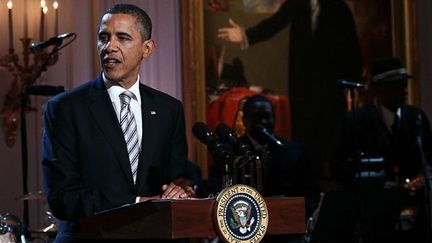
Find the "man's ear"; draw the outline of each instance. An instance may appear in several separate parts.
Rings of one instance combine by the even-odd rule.
[[[145,40],[142,45],[143,51],[143,58],[145,59],[149,57],[151,55],[155,48],[155,44],[153,40],[149,39],[151,40]]]

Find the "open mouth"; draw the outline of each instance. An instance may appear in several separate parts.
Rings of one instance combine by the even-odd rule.
[[[121,63],[118,59],[114,58],[110,58],[106,57],[108,58],[104,58],[102,62],[104,67],[109,68],[113,68],[117,65]]]

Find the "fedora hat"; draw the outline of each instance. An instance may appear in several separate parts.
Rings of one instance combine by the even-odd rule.
[[[371,67],[372,77],[372,84],[378,84],[401,80],[413,77],[408,74],[400,59],[396,58],[389,58],[387,59],[381,59],[376,61],[372,63]]]

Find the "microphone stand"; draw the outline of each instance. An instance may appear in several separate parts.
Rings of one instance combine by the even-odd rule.
[[[231,158],[229,157],[224,157],[226,158],[222,158],[223,171],[222,180],[222,189],[224,189],[228,187],[233,185],[233,180],[231,164]]]
[[[262,173],[263,165],[261,159],[253,155],[245,156],[241,155],[236,159],[234,161],[234,183],[239,183],[243,184],[248,185],[255,188],[262,193],[264,189],[262,181]]]
[[[28,153],[27,140],[26,117],[26,112],[28,96],[25,88],[20,97],[20,110],[21,122],[20,126],[21,134],[21,145],[22,167],[22,177],[23,195],[26,195],[28,192]],[[24,206],[23,211],[23,222],[26,227],[29,223],[29,215],[28,200],[23,200]]]
[[[24,195],[28,194],[28,150],[27,139],[26,116],[27,107],[29,96],[26,86],[23,90],[20,95],[20,110],[21,122],[20,126],[21,138],[21,146],[22,168],[22,181],[23,193]],[[42,72],[46,71],[49,63],[54,54],[58,53],[58,46],[55,46],[45,59],[40,67],[33,73],[31,73],[28,84],[32,84],[41,76]],[[23,200],[23,223],[26,228],[29,224],[29,213],[28,200]]]
[[[425,214],[424,213],[425,221],[425,233],[427,241],[428,242],[431,240],[432,236],[432,195],[431,191],[432,187],[432,177],[429,164],[428,164],[424,154],[423,146],[422,142],[421,121],[421,115],[418,115],[418,120],[417,120],[419,128],[420,129],[419,134],[416,139],[420,155],[424,177],[425,184],[424,193],[425,200],[424,204]]]
[[[352,155],[351,162],[354,163],[355,169],[354,182],[355,190],[357,190],[356,194],[358,195],[358,199],[359,207],[357,207],[359,211],[356,219],[356,225],[353,233],[354,233],[353,237],[356,242],[362,242],[362,228],[361,218],[364,214],[366,210],[365,207],[364,195],[362,195],[363,191],[361,188],[362,169],[361,160],[362,153],[359,148],[359,139],[357,135],[356,122],[357,118],[355,102],[355,91],[356,87],[351,86],[348,88],[350,93],[351,103],[349,109],[352,113],[352,118],[353,122],[352,133],[353,135],[352,139],[354,146],[354,154]]]
[[[223,166],[222,177],[222,190],[228,187],[233,185],[233,171],[232,167],[233,163],[233,158],[230,153],[227,153],[222,147],[218,146],[217,147],[213,149],[211,144],[208,144],[207,146],[210,152],[211,150],[213,157],[215,160],[216,164],[219,164]],[[221,145],[225,147],[225,144]]]

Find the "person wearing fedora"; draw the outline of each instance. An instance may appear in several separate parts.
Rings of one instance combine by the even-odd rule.
[[[432,154],[432,134],[429,122],[423,111],[416,107],[406,104],[407,82],[411,77],[397,57],[374,61],[371,66],[372,79],[369,88],[373,90],[376,96],[370,104],[347,113],[344,118],[337,157],[332,169],[335,178],[340,179],[346,199],[350,194],[353,212],[348,213],[355,219],[343,226],[351,228],[352,235],[363,242],[425,242],[421,240],[417,241],[413,237],[426,237],[425,222],[430,222],[430,216],[423,211],[425,205],[423,171],[430,172],[429,164]]]

